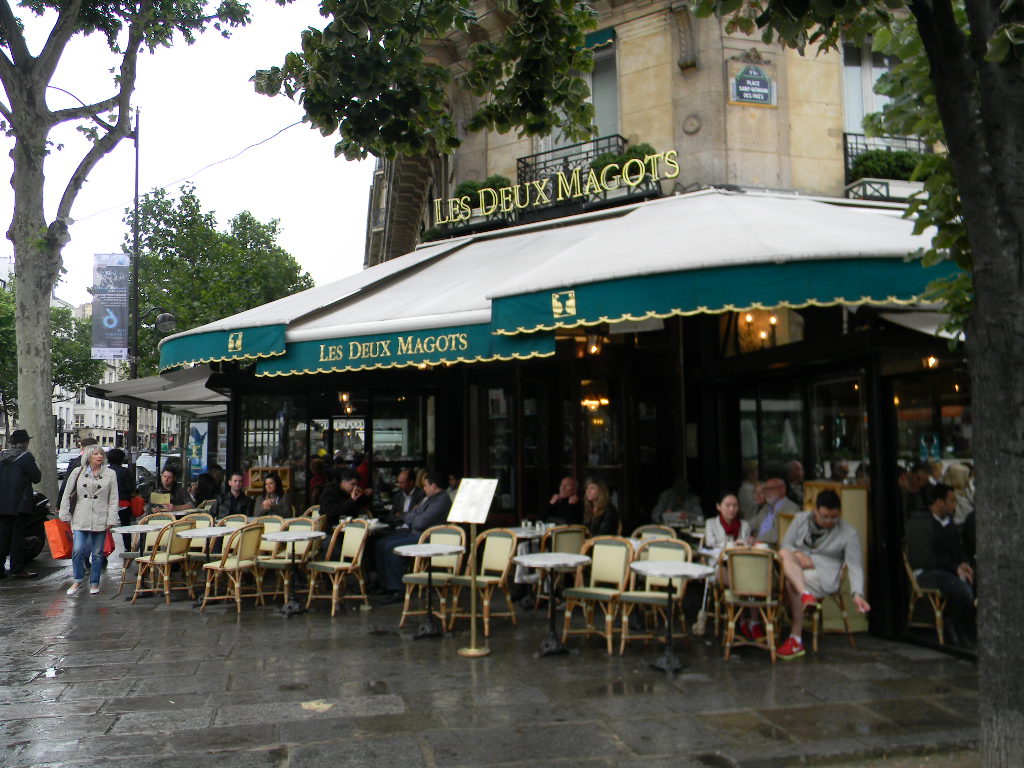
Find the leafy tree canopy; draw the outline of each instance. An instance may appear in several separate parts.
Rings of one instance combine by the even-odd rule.
[[[585,33],[596,26],[597,16],[590,3],[577,0],[497,0],[478,18],[472,0],[322,0],[321,13],[329,20],[322,30],[311,28],[302,32],[301,51],[287,54],[283,65],[260,71],[252,77],[257,92],[269,95],[283,93],[300,101],[310,122],[325,135],[340,134],[335,152],[350,159],[430,152],[450,152],[459,146],[459,128],[452,116],[449,86],[453,84],[480,99],[464,127],[469,130],[521,131],[522,135],[545,135],[559,127],[568,138],[583,139],[592,134],[593,106],[587,102],[589,91],[579,73],[592,70],[592,53],[584,47]],[[455,75],[445,62],[456,36],[475,41],[469,44],[462,71]],[[501,28],[496,36],[486,34],[485,27]]]
[[[140,199],[140,248],[139,277],[140,313],[159,306],[177,317],[177,331],[184,331],[241,311],[259,306],[313,286],[313,280],[277,242],[280,230],[278,221],[261,222],[248,212],[239,213],[230,220],[226,231],[219,231],[215,213],[204,209],[193,187],[185,187],[176,201],[164,189],[158,189]],[[139,363],[140,376],[156,373],[158,365],[158,343],[162,335],[144,322],[139,335],[140,358]],[[124,219],[130,230],[125,239],[125,251],[131,250],[131,215],[129,211]]]
[[[55,401],[79,390],[87,385],[99,382],[105,370],[104,362],[91,359],[91,324],[89,320],[75,318],[68,307],[51,307],[52,338],[53,392],[51,400]],[[13,283],[9,282],[0,285],[0,410],[5,414],[8,425],[18,419],[18,393],[15,324],[15,296]]]

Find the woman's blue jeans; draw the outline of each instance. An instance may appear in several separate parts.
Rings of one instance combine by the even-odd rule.
[[[90,581],[92,585],[98,585],[100,581],[103,552],[106,535],[106,530],[96,531],[73,530],[73,552],[72,556],[73,576],[75,582],[82,582],[84,578],[86,557],[90,558],[91,565],[90,574]]]

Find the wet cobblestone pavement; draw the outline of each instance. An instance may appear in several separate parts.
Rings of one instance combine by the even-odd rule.
[[[288,620],[276,607],[209,608],[203,616],[182,593],[168,608],[161,600],[141,600],[132,607],[111,585],[119,570],[112,564],[101,595],[66,597],[67,576],[61,572],[32,583],[0,581],[0,764],[9,768],[55,766],[186,766],[211,759],[218,768],[305,768],[309,766],[644,766],[775,766],[929,753],[929,766],[942,751],[972,749],[978,739],[976,669],[973,663],[914,646],[859,636],[856,651],[841,636],[825,637],[820,654],[772,667],[765,652],[741,648],[727,664],[711,638],[676,647],[687,668],[673,679],[644,665],[661,653],[660,645],[633,644],[624,657],[607,657],[599,640],[572,639],[573,655],[535,658],[546,627],[543,611],[521,611],[519,628],[500,618],[493,623],[490,657],[470,660],[456,654],[469,640],[465,621],[445,639],[413,640],[417,620],[398,631],[399,605],[345,611],[332,620],[327,602]]]

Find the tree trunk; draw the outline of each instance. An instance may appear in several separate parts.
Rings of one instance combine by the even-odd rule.
[[[51,293],[61,268],[60,251],[66,239],[66,226],[59,222],[48,229],[45,220],[43,199],[45,135],[20,133],[11,154],[15,162],[12,182],[15,192],[14,214],[8,237],[14,244],[16,279],[15,330],[17,339],[19,423],[32,437],[30,449],[37,458],[42,473],[41,490],[49,499],[55,499],[58,488],[55,458],[55,438],[52,414],[51,322],[50,311]]]

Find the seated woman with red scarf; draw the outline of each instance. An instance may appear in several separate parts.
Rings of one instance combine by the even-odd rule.
[[[716,505],[718,516],[712,518],[707,521],[703,549],[715,551],[716,556],[723,549],[734,546],[753,546],[753,541],[748,522],[739,518],[739,504],[737,496],[730,492],[720,492]],[[764,637],[764,632],[756,612],[752,608],[749,612],[749,620],[741,620],[738,625],[740,632],[749,639]],[[723,571],[723,579],[728,577]]]

